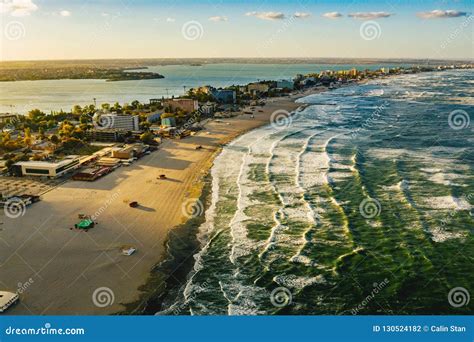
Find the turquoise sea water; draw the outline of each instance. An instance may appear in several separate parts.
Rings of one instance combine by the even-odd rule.
[[[194,256],[194,266],[174,299],[168,301],[159,314],[232,314],[473,314],[474,304],[466,299],[474,293],[474,275],[472,268],[474,257],[474,150],[473,71],[450,71],[396,77],[310,96],[300,100],[309,106],[291,117],[247,133],[225,147],[212,168],[212,196],[198,235],[200,249]]]
[[[185,89],[209,84],[219,88],[236,84],[245,84],[259,80],[268,79],[272,80],[293,78],[298,73],[304,74],[326,70],[352,69],[352,65],[296,64],[208,64],[201,66],[178,65],[158,66],[138,71],[150,71],[160,73],[166,77],[162,79],[132,81],[108,82],[104,80],[48,80],[34,81],[0,82],[0,112],[12,112],[24,114],[33,108],[38,108],[46,111],[63,109],[68,110],[75,104],[84,105],[93,103],[93,97],[99,103],[129,102],[136,100],[143,102],[148,102],[150,98],[159,98],[174,95],[182,95]],[[360,69],[377,69],[393,65],[353,65]]]

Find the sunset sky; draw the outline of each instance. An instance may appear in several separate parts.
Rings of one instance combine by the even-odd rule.
[[[152,1],[72,0],[68,1],[50,0],[0,0],[2,36],[0,51],[2,60],[107,58],[252,57],[358,57],[381,58],[456,58],[473,59],[474,18],[472,14],[472,1],[282,1],[276,0],[268,1]]]

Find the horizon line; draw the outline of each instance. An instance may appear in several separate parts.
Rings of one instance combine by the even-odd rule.
[[[433,61],[457,61],[474,62],[474,58],[457,57],[445,58],[421,57],[295,57],[290,56],[286,57],[116,57],[94,58],[83,58],[73,59],[69,58],[63,59],[59,58],[43,59],[9,59],[5,60],[1,59],[0,63],[19,62],[37,62],[60,61],[90,61],[127,60],[201,60],[248,60],[286,60],[284,59],[293,60],[332,60],[379,60],[383,61],[400,60],[407,60],[420,61],[424,60]]]

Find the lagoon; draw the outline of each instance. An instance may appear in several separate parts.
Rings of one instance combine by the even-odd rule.
[[[241,85],[260,80],[292,79],[296,74],[305,74],[327,70],[348,70],[354,67],[358,69],[378,69],[382,67],[409,66],[408,64],[370,64],[351,65],[339,64],[258,64],[236,63],[216,63],[199,66],[181,65],[154,66],[139,71],[158,72],[166,77],[162,79],[157,79],[129,81],[108,82],[104,80],[85,79],[75,80],[52,80],[0,82],[0,112],[10,112],[24,114],[35,107],[45,111],[70,110],[75,104],[84,105],[93,103],[95,97],[97,104],[118,102],[123,103],[138,100],[142,102],[148,102],[150,98],[157,98],[182,95],[187,89],[204,85],[211,85],[217,87],[224,87],[232,85]]]

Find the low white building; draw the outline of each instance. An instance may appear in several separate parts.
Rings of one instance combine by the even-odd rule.
[[[66,173],[73,170],[78,168],[80,165],[80,158],[77,156],[69,156],[64,159],[58,162],[38,161],[21,161],[13,165],[21,170],[21,175],[26,176],[40,176],[49,177],[53,178],[61,176]]]

